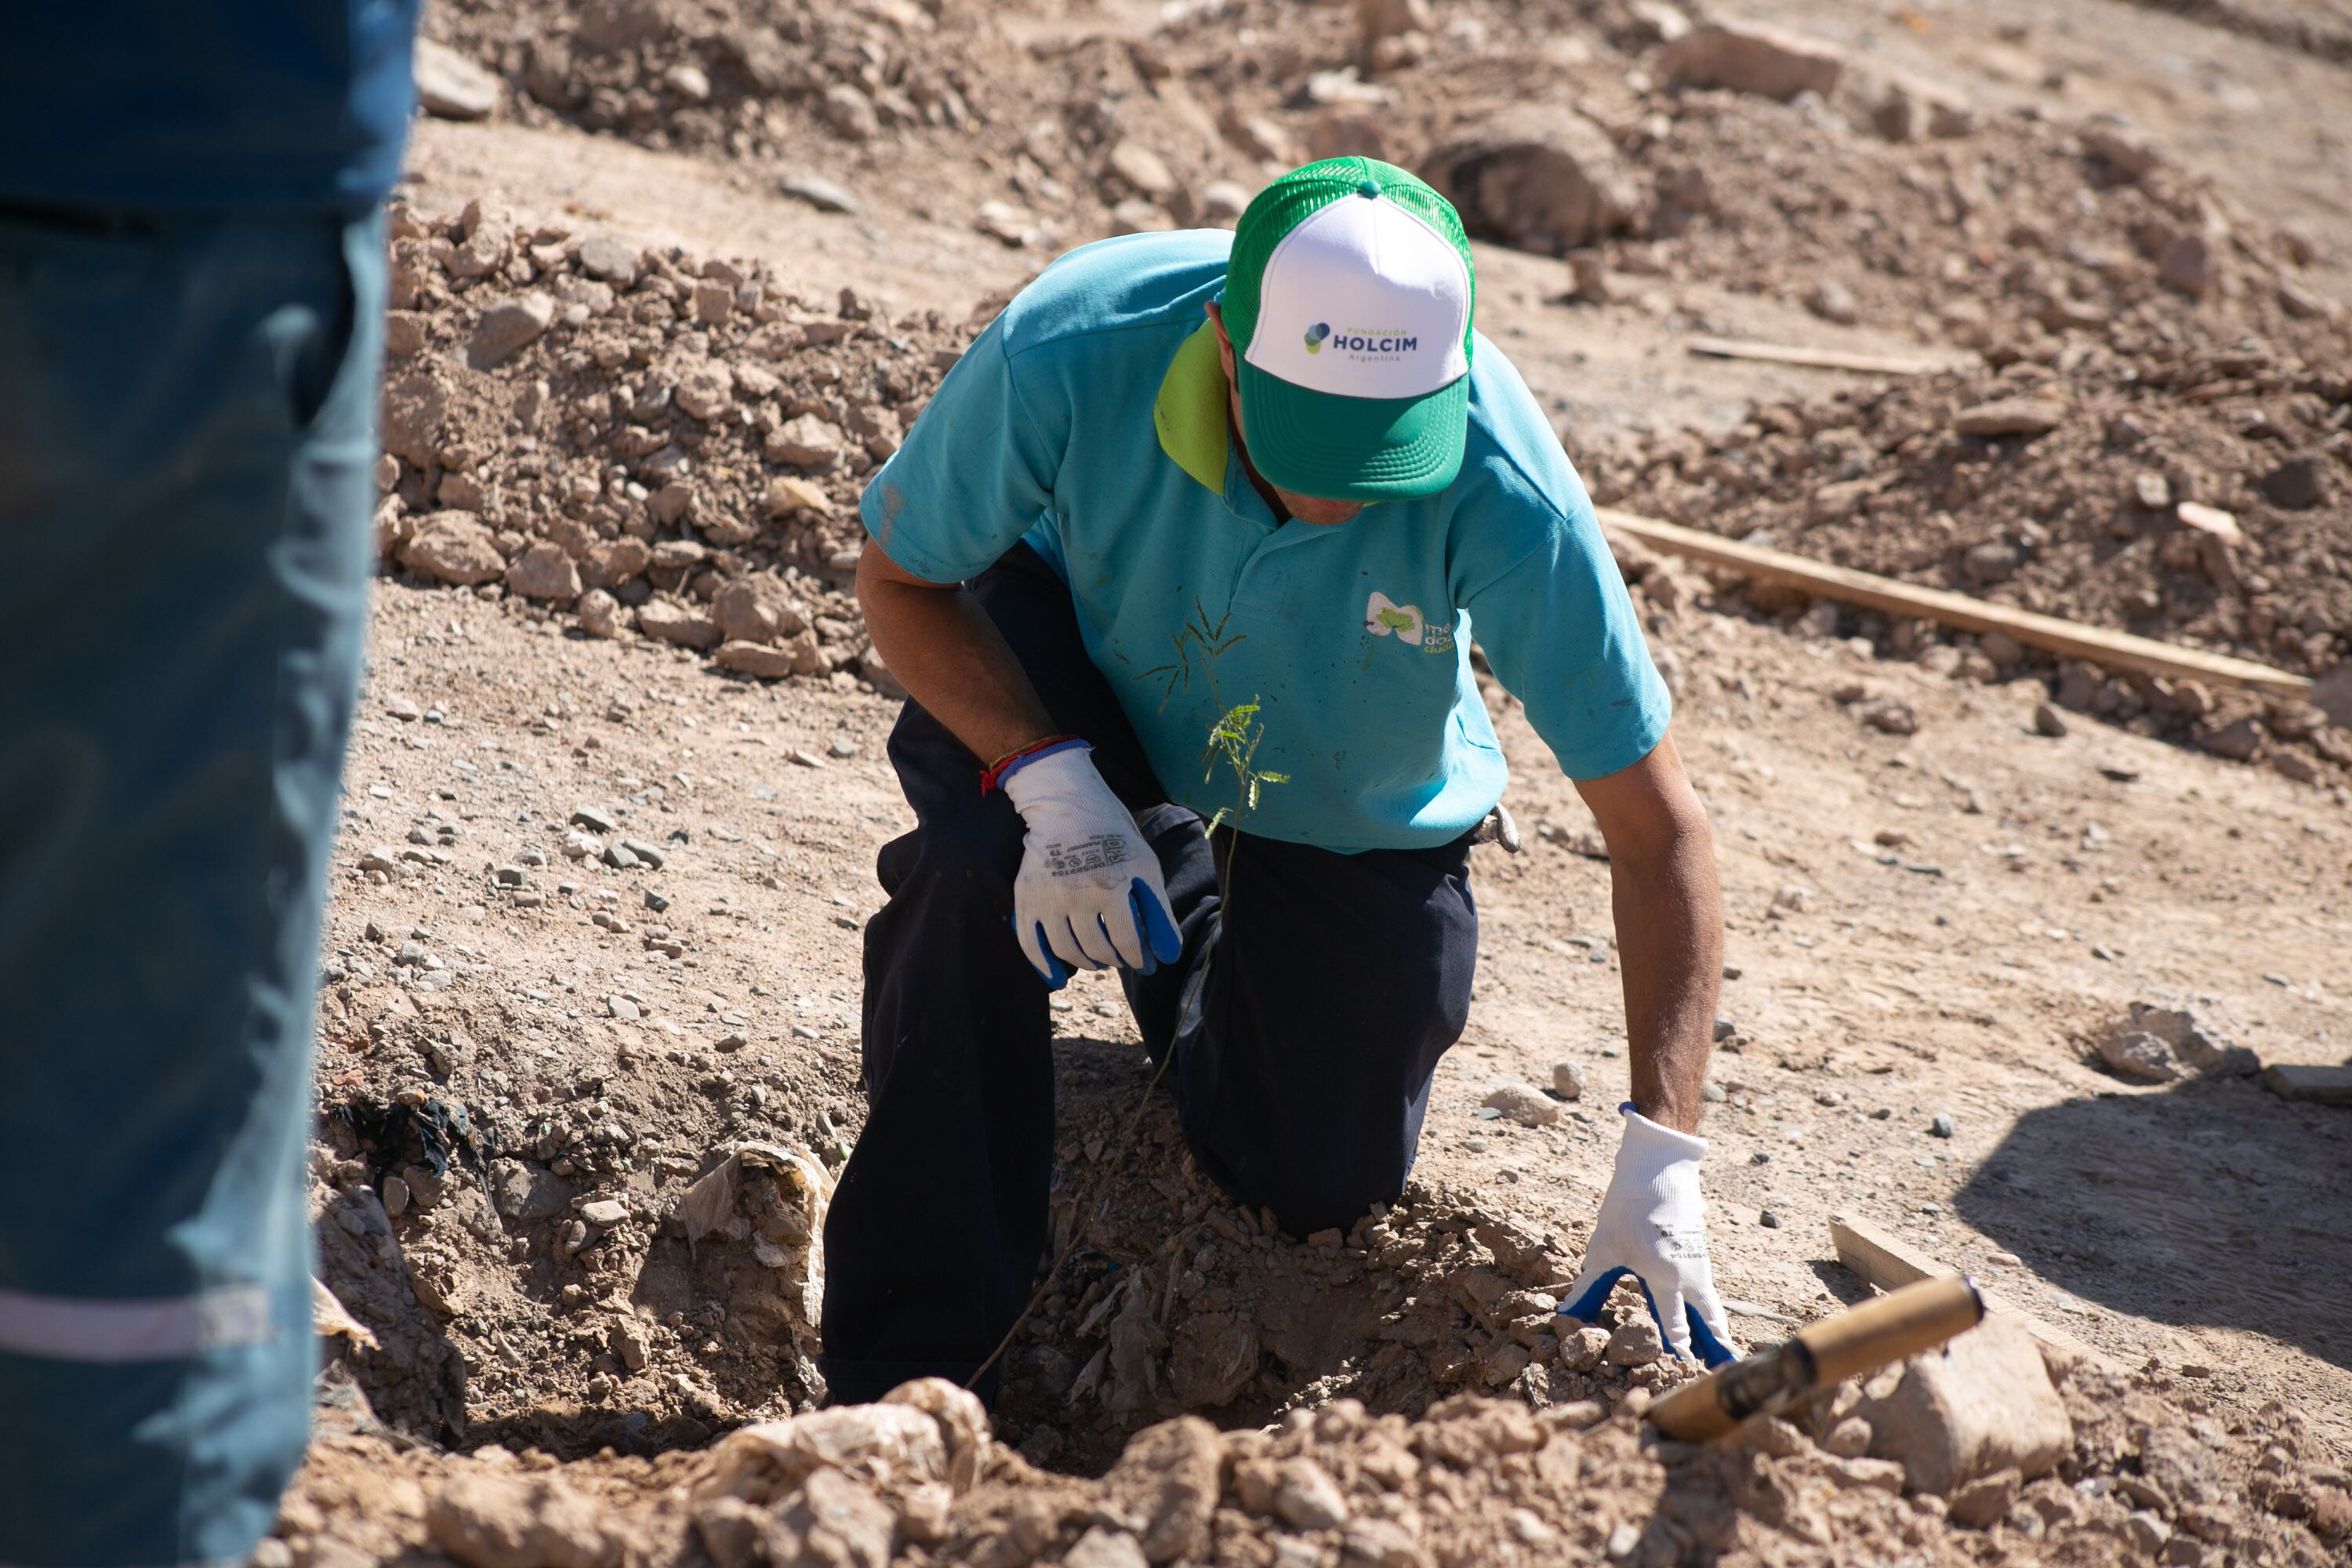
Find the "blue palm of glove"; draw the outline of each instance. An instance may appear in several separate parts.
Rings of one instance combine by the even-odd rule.
[[[1161,897],[1139,877],[1131,882],[1129,901],[1129,911],[1143,940],[1143,962],[1135,967],[1138,973],[1153,974],[1161,964],[1175,962],[1181,953],[1181,938]],[[1035,925],[1036,948],[1044,956],[1047,967],[1040,973],[1050,992],[1065,988],[1074,971],[1060,958],[1044,922]],[[1096,921],[1105,943],[1117,946],[1113,933],[1097,915]],[[1019,915],[1013,917],[1014,931],[1019,934]]]
[[[1687,1302],[1683,1305],[1690,1343],[1706,1367],[1713,1368],[1738,1359],[1738,1352],[1719,1337],[1696,1307]],[[1602,1273],[1581,1295],[1560,1305],[1557,1315],[1597,1324],[1600,1312],[1619,1280],[1634,1270],[1623,1265]],[[1675,1342],[1647,1283],[1634,1276],[1654,1321],[1657,1324],[1663,1342],[1672,1345]]]

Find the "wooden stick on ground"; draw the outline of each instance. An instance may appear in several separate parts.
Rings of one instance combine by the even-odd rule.
[[[1809,367],[1897,375],[1916,375],[1958,368],[1963,361],[1916,356],[1887,355],[1701,336],[1688,341],[1687,351],[1695,355],[1768,362]]]
[[[1762,580],[1789,584],[1813,594],[1898,616],[1919,616],[1966,631],[2002,631],[2020,642],[2115,669],[2133,669],[2155,676],[2225,682],[2279,696],[2307,698],[2311,679],[2273,667],[2081,624],[1838,566],[1604,507],[1597,512],[1604,529],[1667,553],[1738,571]]]
[[[2352,1065],[2342,1066],[2273,1064],[2264,1069],[2260,1079],[2263,1087],[2283,1099],[2352,1105]]]
[[[1916,1251],[1882,1229],[1853,1215],[1833,1213],[1828,1224],[1839,1260],[1874,1287],[1888,1292],[1922,1279],[1956,1276],[1958,1271]],[[1985,1290],[1988,1317],[2005,1315],[2021,1321],[2038,1344],[2061,1355],[2112,1372],[2121,1370],[2113,1360],[2066,1331],[2043,1322]]]

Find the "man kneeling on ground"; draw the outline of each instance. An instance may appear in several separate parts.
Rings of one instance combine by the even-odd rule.
[[[1344,157],[1294,170],[1256,196],[1235,230],[1139,235],[1082,247],[1048,267],[971,345],[866,495],[858,592],[877,650],[911,693],[888,750],[919,825],[879,855],[887,903],[866,930],[863,1057],[872,1109],[829,1212],[823,1367],[837,1400],[868,1400],[919,1374],[968,1379],[1007,1332],[1032,1290],[1045,1247],[1055,1111],[1048,997],[1076,969],[1116,968],[1152,1059],[1167,1055],[1184,1138],[1206,1174],[1298,1236],[1350,1224],[1406,1184],[1438,1060],[1465,1026],[1477,937],[1467,852],[1507,774],[1468,658],[1472,634],[1591,808],[1610,848],[1633,1072],[1621,1154],[1567,1311],[1591,1319],[1622,1274],[1637,1275],[1671,1348],[1717,1363],[1731,1352],[1709,1271],[1696,1135],[1720,964],[1721,919],[1709,830],[1668,735],[1669,704],[1582,487],[1533,397],[1502,353],[1473,330],[1474,266],[1457,214],[1429,186],[1385,163]],[[1203,782],[1203,744],[1229,707],[1256,700],[1264,739],[1249,766],[1283,778],[1237,817],[1204,829],[1237,794],[1225,768]]]

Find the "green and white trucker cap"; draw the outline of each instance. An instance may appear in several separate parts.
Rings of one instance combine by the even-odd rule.
[[[1237,355],[1244,437],[1254,466],[1274,486],[1301,495],[1368,502],[1429,495],[1444,489],[1458,474],[1465,446],[1475,286],[1469,247],[1456,210],[1429,185],[1401,168],[1361,156],[1311,163],[1274,181],[1255,197],[1237,225],[1221,310]]]

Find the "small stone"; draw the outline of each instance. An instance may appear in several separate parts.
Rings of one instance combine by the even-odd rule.
[[[1604,1355],[1609,1364],[1624,1367],[1648,1365],[1665,1354],[1664,1343],[1654,1321],[1644,1311],[1633,1314],[1612,1333]]]
[[[2158,279],[2167,287],[2191,299],[2201,299],[2210,289],[2214,280],[2215,259],[2211,244],[2202,234],[2185,234],[2175,238],[2164,247],[2158,259]]]
[[[1872,1438],[1872,1429],[1867,1420],[1858,1415],[1849,1415],[1837,1422],[1823,1438],[1822,1446],[1824,1450],[1836,1457],[1849,1458],[1864,1457],[1868,1453]]]
[[[596,834],[611,834],[617,826],[616,818],[608,811],[593,805],[583,805],[575,808],[569,819],[571,823]]]
[[[604,1228],[610,1228],[625,1223],[628,1217],[628,1212],[625,1205],[615,1199],[600,1199],[583,1204],[579,1211],[582,1218],[590,1224]]]
[[[819,111],[828,126],[845,139],[854,142],[866,142],[880,132],[880,121],[872,100],[856,85],[837,81],[825,90],[819,103]]]
[[[2320,505],[2327,500],[2326,471],[2321,458],[2306,456],[2293,458],[2273,469],[2260,481],[2261,493],[2274,505],[2290,510],[2305,510]]]
[[[1504,1119],[1526,1126],[1543,1126],[1557,1122],[1561,1115],[1559,1105],[1532,1086],[1522,1082],[1509,1081],[1497,1086],[1484,1098],[1483,1105],[1498,1111]]]
[[[1218,226],[1237,221],[1248,205],[1251,196],[1249,189],[1235,181],[1213,181],[1202,188],[1199,203],[1199,216],[1202,225]]]
[[[2168,510],[2174,503],[2170,482],[2164,474],[2143,469],[2134,475],[2131,483],[2131,500],[2141,509],[2153,511]]]
[[[1955,1119],[1948,1113],[1937,1113],[1932,1117],[1928,1131],[1930,1135],[1937,1138],[1948,1140],[1955,1135],[1957,1129]]]
[[[462,121],[488,119],[496,110],[499,102],[499,79],[493,73],[453,48],[421,36],[414,43],[413,74],[419,106],[432,117]]]
[[[844,760],[852,759],[858,755],[858,748],[856,743],[845,735],[836,735],[828,742],[827,751],[832,757]]]
[[[1983,438],[2040,436],[2055,428],[2065,419],[2065,405],[2049,398],[2016,397],[1991,401],[1964,409],[1955,419],[1954,428],[1959,436]]]
[[[486,310],[468,344],[468,363],[478,370],[492,369],[540,337],[554,320],[555,303],[550,296],[535,291],[518,298],[499,301]]]
[[[608,1341],[614,1354],[632,1372],[643,1370],[650,1357],[650,1345],[643,1328],[634,1321],[625,1319],[614,1326]]]
[[[2125,1521],[2125,1534],[2135,1549],[2146,1556],[2154,1557],[2163,1550],[2171,1536],[2171,1529],[2159,1515],[2147,1509],[2129,1513]]]
[[[2017,544],[1997,540],[1981,542],[1967,550],[1960,558],[1963,573],[1972,584],[1989,586],[2004,582],[2015,574],[2024,562],[2025,553]]]
[[[608,236],[596,236],[583,241],[579,250],[581,268],[591,277],[624,289],[633,286],[637,275],[640,258],[638,251]]]
[[[2069,726],[2063,713],[2052,703],[2042,700],[2035,704],[2032,714],[2032,730],[2035,734],[2049,738],[2063,738],[2069,733]]]
[[[1983,1530],[2006,1518],[2017,1499],[2021,1479],[2015,1469],[2002,1469],[1960,1487],[1950,1495],[1948,1516],[1952,1522],[1967,1529]]]
[[[1612,1560],[1622,1560],[1632,1555],[1641,1542],[1641,1529],[1630,1522],[1620,1524],[1613,1529],[1605,1545],[1606,1553]]]
[[[625,996],[612,995],[604,999],[608,1015],[614,1018],[625,1021],[638,1020],[642,1015],[636,1004]]]
[[[784,177],[778,183],[781,192],[822,212],[854,216],[862,210],[859,200],[845,187],[824,176],[803,173]]]
[[[1805,295],[1805,304],[1814,314],[1832,323],[1853,325],[1860,320],[1860,307],[1852,291],[1843,284],[1831,278],[1822,278],[1816,280]]]
[[[646,889],[643,896],[643,901],[646,908],[655,913],[666,912],[671,906],[672,900],[666,896],[652,889]]]
[[[386,1215],[393,1218],[398,1218],[404,1213],[409,1205],[411,1194],[407,1183],[399,1175],[387,1175],[381,1185],[380,1197]]]
[[[623,838],[619,847],[626,850],[639,862],[655,869],[662,869],[666,863],[667,851],[658,847],[638,838]]]
[[[1709,1103],[1723,1103],[1727,1100],[1727,1094],[1723,1086],[1710,1079],[1702,1083],[1702,1100]]]
[[[1918,720],[1916,711],[1910,703],[1897,697],[1888,696],[1858,704],[1853,710],[1855,716],[1865,727],[1893,735],[1907,736],[1917,732]]]
[[[1335,1529],[1348,1521],[1349,1510],[1345,1498],[1329,1474],[1315,1460],[1301,1457],[1284,1461],[1279,1468],[1274,1500],[1275,1511],[1296,1529],[1311,1531]]]
[[[1551,1072],[1553,1089],[1562,1100],[1572,1100],[1581,1098],[1587,1084],[1586,1072],[1580,1065],[1570,1061],[1561,1061],[1554,1064]]]
[[[2243,531],[2234,514],[2225,510],[2197,502],[2184,500],[2177,503],[2174,510],[2175,520],[2183,527],[2213,537],[2231,546],[2244,543]]]
[[[1564,1370],[1579,1372],[1589,1371],[1601,1364],[1612,1340],[1611,1331],[1596,1325],[1585,1324],[1563,1313],[1554,1320],[1559,1341],[1559,1362]]]
[[[1061,1559],[1064,1568],[1150,1568],[1150,1561],[1135,1536],[1126,1531],[1108,1530],[1099,1525],[1089,1528]]]
[[[1178,192],[1180,185],[1165,162],[1152,150],[1131,139],[1116,143],[1106,159],[1108,170],[1139,195],[1156,203],[1164,203]]]

